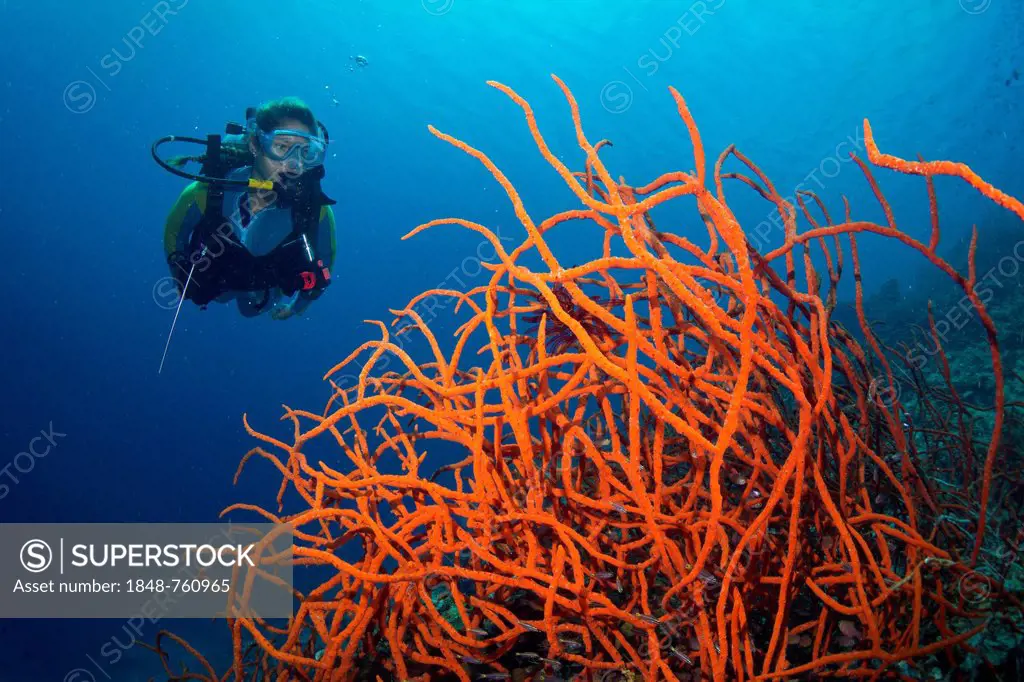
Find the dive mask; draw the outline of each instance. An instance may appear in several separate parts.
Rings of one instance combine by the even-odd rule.
[[[262,149],[267,156],[275,161],[300,163],[307,168],[317,167],[324,163],[327,143],[324,138],[299,131],[284,129],[280,129],[270,132],[258,131],[258,135]]]

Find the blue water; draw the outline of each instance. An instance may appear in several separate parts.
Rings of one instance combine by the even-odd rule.
[[[428,123],[485,151],[516,185],[535,218],[577,205],[537,152],[518,107],[484,82],[498,79],[531,101],[550,146],[573,168],[583,168],[566,102],[548,74],[557,74],[575,92],[590,139],[611,138],[616,146],[604,155],[612,170],[637,186],[666,171],[693,168],[688,138],[666,88],[679,88],[699,124],[710,162],[730,143],[754,159],[786,195],[802,181],[838,210],[845,193],[863,218],[882,218],[861,175],[843,154],[863,151],[862,120],[869,118],[884,152],[963,161],[1005,191],[1021,196],[1023,82],[1022,8],[1009,0],[933,0],[836,3],[819,0],[592,1],[586,0],[397,0],[283,3],[263,0],[60,3],[49,0],[0,0],[0,79],[2,287],[0,465],[6,465],[42,429],[66,433],[51,452],[9,486],[0,502],[2,522],[207,522],[236,500],[272,505],[278,482],[267,467],[251,469],[236,488],[230,483],[239,459],[254,444],[241,427],[243,414],[263,432],[281,433],[281,404],[319,412],[330,393],[322,373],[378,331],[363,320],[383,319],[424,289],[486,280],[466,263],[481,245],[479,236],[447,226],[403,242],[399,237],[424,221],[449,215],[482,221],[519,241],[523,232],[499,186],[479,163],[429,134]],[[332,141],[325,191],[338,200],[339,250],[333,287],[300,320],[241,319],[233,307],[184,308],[162,373],[156,373],[173,314],[152,292],[166,272],[162,249],[163,219],[185,182],[159,169],[148,156],[151,141],[166,134],[205,135],[242,118],[245,107],[288,94],[304,98],[330,130]],[[129,643],[122,621],[7,621],[0,622],[0,681],[61,680],[78,667],[97,680],[137,680],[155,673],[153,656],[134,646],[115,664],[98,653],[115,638]],[[1005,215],[954,181],[939,181],[946,243],[955,245],[976,224],[1005,220]],[[927,203],[920,180],[879,173],[903,229],[918,237],[928,234]],[[912,289],[909,252],[866,238],[861,251],[869,288],[896,274]],[[593,235],[567,227],[551,237],[566,263],[593,255]],[[143,640],[165,625],[200,644],[216,642],[223,625],[191,621],[146,625]],[[736,198],[736,208],[750,225],[765,219],[767,207],[753,198]],[[455,327],[441,310],[432,324],[446,340]],[[765,244],[778,245],[782,235],[773,229]],[[705,231],[691,221],[677,230]]]

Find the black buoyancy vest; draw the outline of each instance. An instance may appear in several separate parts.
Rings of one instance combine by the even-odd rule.
[[[188,263],[178,263],[177,272],[191,273],[191,279],[183,295],[202,307],[227,291],[261,291],[266,294],[259,309],[268,302],[270,289],[278,287],[289,297],[299,290],[304,297],[312,299],[318,297],[330,282],[330,271],[315,251],[316,235],[322,207],[336,203],[323,193],[320,186],[323,170],[322,166],[306,172],[296,181],[294,189],[287,194],[278,194],[276,204],[288,203],[292,212],[293,231],[273,250],[262,256],[255,256],[234,238],[231,221],[224,216],[224,188],[216,183],[208,185],[207,203],[203,216],[192,233]],[[186,279],[183,275],[178,284],[184,290]],[[275,192],[280,192],[279,186],[275,184]]]

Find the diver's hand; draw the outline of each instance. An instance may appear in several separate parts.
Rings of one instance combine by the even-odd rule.
[[[281,306],[273,308],[270,313],[273,320],[282,320],[287,319],[295,315],[291,305]]]
[[[278,320],[282,320],[287,319],[297,314],[294,308],[298,298],[298,291],[290,296],[285,296],[278,298],[270,311],[271,319]]]

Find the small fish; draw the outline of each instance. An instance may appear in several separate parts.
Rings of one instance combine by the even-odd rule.
[[[698,575],[698,579],[705,583],[706,585],[711,586],[715,586],[719,584],[719,580],[712,574],[706,570],[702,569]]]
[[[621,514],[626,514],[627,512],[626,508],[622,505],[614,502],[611,506],[613,510]]]
[[[676,647],[670,647],[670,652],[676,657],[685,663],[692,665],[693,663],[692,659]]]
[[[656,626],[660,625],[661,623],[660,619],[650,615],[644,614],[634,614],[638,619],[648,624]]]
[[[492,681],[507,680],[511,677],[509,673],[503,672],[498,672],[494,673],[489,673],[479,676],[475,679],[481,680]]]
[[[541,632],[540,630],[531,624],[526,622],[517,620],[517,624],[529,631],[537,633]]]
[[[485,637],[489,635],[488,631],[478,628],[471,628],[467,629],[467,633],[477,635],[481,637]]]
[[[844,620],[839,622],[839,629],[844,636],[857,639],[862,636],[860,632],[852,621]]]
[[[735,470],[731,470],[727,475],[731,482],[736,485],[745,485],[747,481],[746,477],[742,475],[739,471]]]
[[[548,664],[556,673],[560,670],[562,666],[561,662],[553,659],[545,658],[541,658],[540,660]]]
[[[542,659],[537,653],[523,652],[525,653],[516,653],[515,656],[520,659],[538,662]]]
[[[610,579],[615,576],[615,573],[608,571],[603,571],[593,574],[593,578],[600,580],[606,580]]]
[[[461,656],[461,660],[466,663],[472,665],[479,665],[483,663],[481,660],[470,656]]]
[[[567,639],[559,639],[559,642],[565,651],[571,653],[582,651],[584,647],[583,643],[577,640]]]

